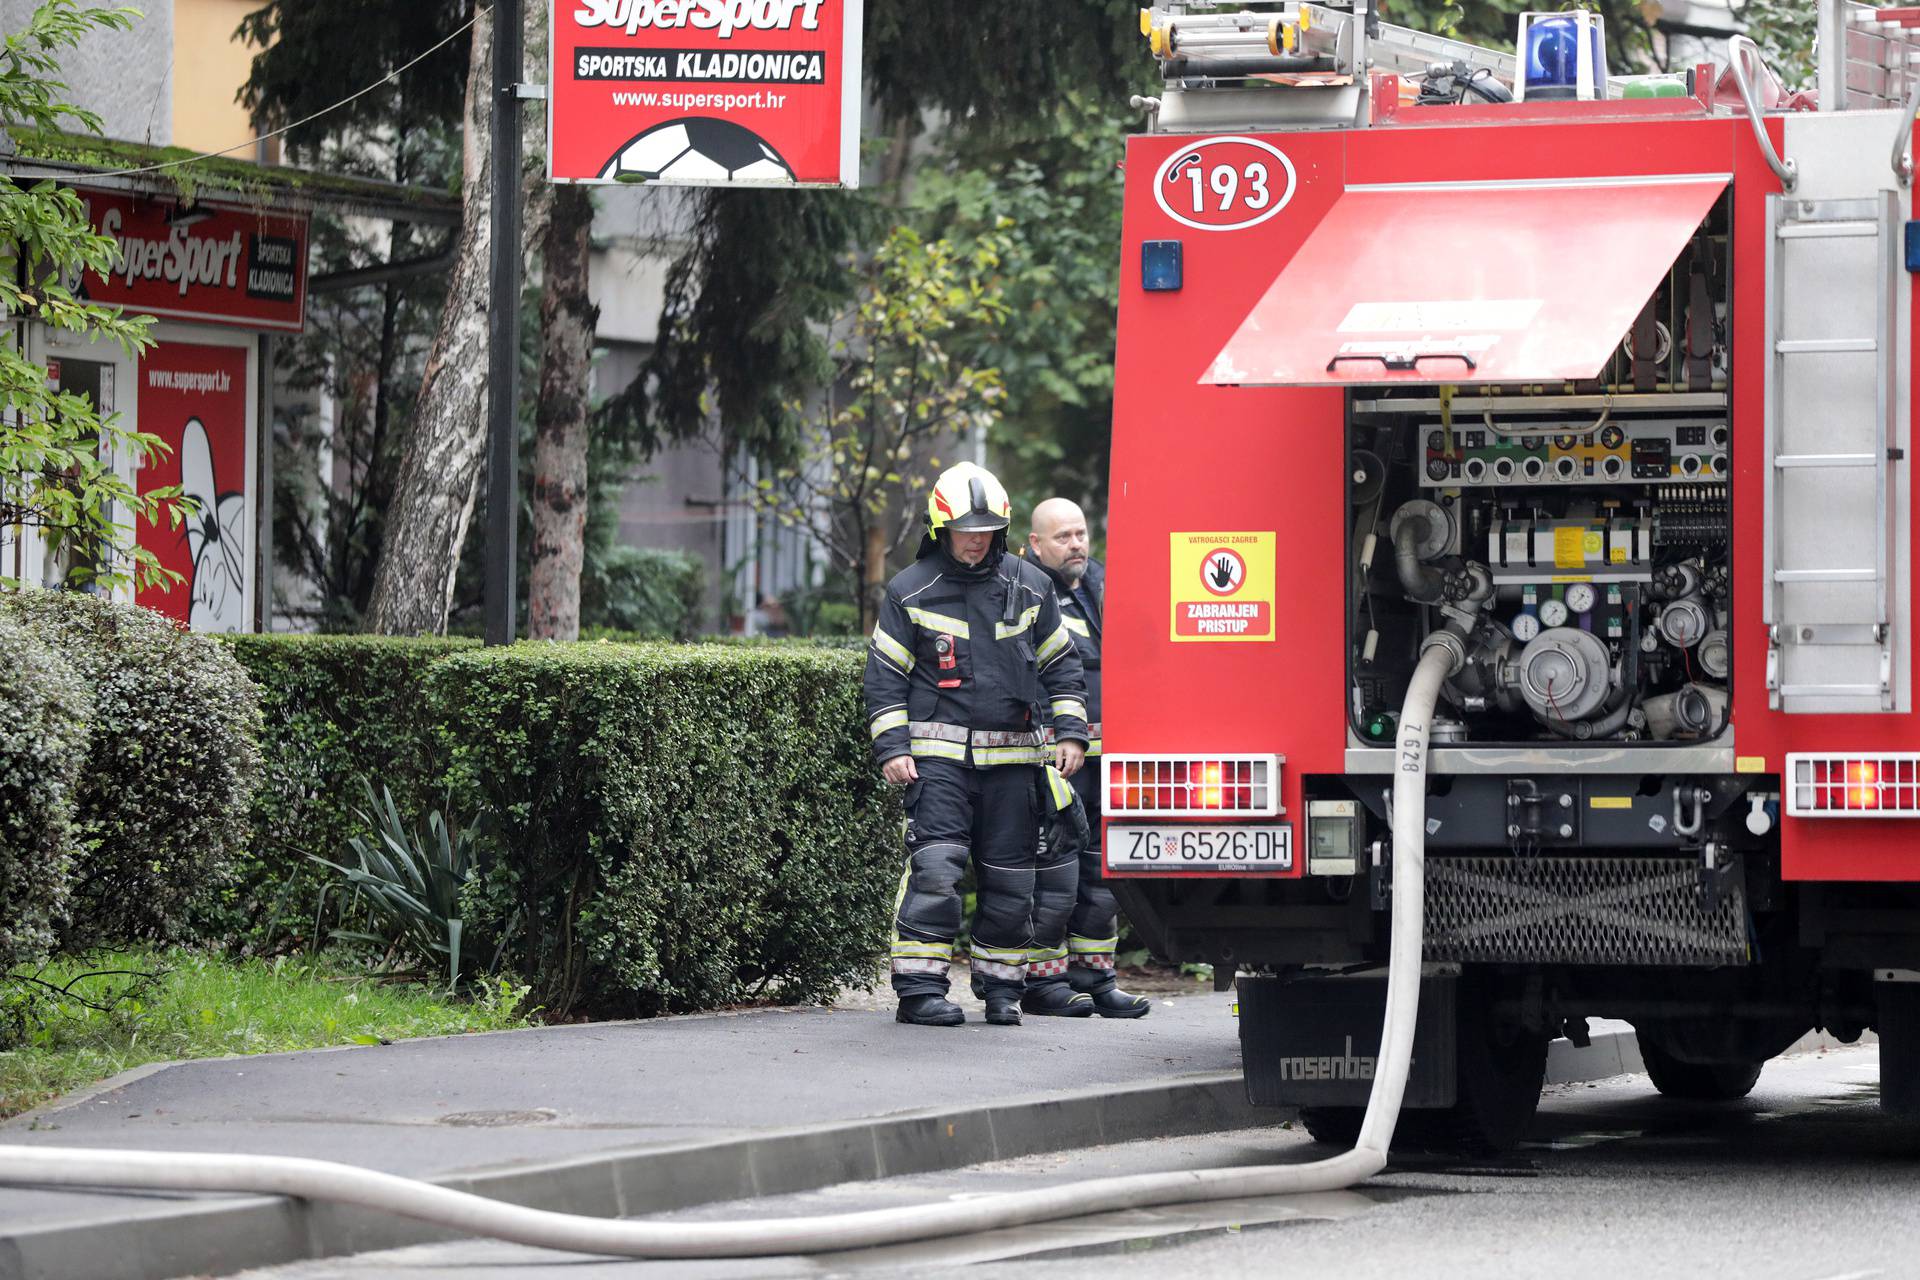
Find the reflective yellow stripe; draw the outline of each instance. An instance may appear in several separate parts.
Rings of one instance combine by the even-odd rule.
[[[915,658],[908,647],[876,625],[872,637],[873,648],[904,672],[910,672],[915,664]]]
[[[884,733],[905,726],[909,723],[909,715],[905,708],[884,712],[873,718],[870,727],[870,736],[876,739]]]
[[[953,952],[953,943],[915,941],[896,938],[891,942],[890,955],[894,957],[924,957],[950,960]]]
[[[899,915],[910,887],[911,873],[911,856],[903,869],[900,879],[893,909],[893,923],[890,932],[890,941],[892,945],[899,945],[902,941],[899,934]],[[903,837],[907,823],[902,821]]]
[[[1087,718],[1087,710],[1085,704],[1079,700],[1070,697],[1053,699],[1050,705],[1051,713],[1054,717],[1071,716],[1084,722]]]
[[[1102,953],[1114,951],[1117,947],[1118,936],[1100,939],[1096,939],[1074,936],[1069,936],[1067,942],[1070,950],[1077,953]]]
[[[1030,948],[1026,954],[1028,963],[1043,963],[1047,961],[1065,959],[1068,953],[1064,947],[1054,947],[1052,948]]]
[[[1045,770],[1050,787],[1053,800],[1057,809],[1065,810],[1071,807],[1074,799],[1074,792],[1065,777],[1056,769],[1050,765]]]
[[[921,626],[936,632],[953,635],[962,638],[970,638],[968,623],[964,620],[917,607],[909,606],[906,610],[909,617]]]
[[[1063,623],[1069,631],[1076,635],[1090,638],[1091,633],[1089,624],[1083,620],[1073,617],[1063,615]]]
[[[1045,666],[1071,646],[1071,635],[1063,624],[1040,646],[1037,655],[1040,665]]]
[[[1102,754],[1102,746],[1100,738],[1094,736],[1090,741],[1086,749],[1085,754],[1089,756]]]
[[[1049,754],[1047,748],[1035,747],[1009,747],[991,748],[975,747],[974,760],[978,765],[1044,764],[1048,762]]]
[[[1026,948],[998,948],[982,946],[975,940],[970,943],[970,953],[973,959],[1010,964],[1024,965],[1028,954]]]
[[[1025,632],[1036,620],[1041,606],[1035,605],[1024,610],[1018,622],[1012,625],[1002,622],[995,622],[996,639],[1007,639]]]
[[[910,743],[911,754],[917,757],[929,757],[960,761],[964,761],[966,757],[966,746],[962,744],[929,739],[913,739]]]

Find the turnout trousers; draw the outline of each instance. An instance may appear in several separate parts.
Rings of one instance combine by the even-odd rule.
[[[1038,859],[1034,908],[1034,943],[1028,959],[1028,986],[1068,981],[1075,991],[1094,994],[1116,987],[1115,956],[1117,945],[1117,903],[1103,877],[1100,758],[1094,755],[1069,779],[1087,814],[1091,835],[1087,849],[1077,857],[1056,860],[1043,849]]]
[[[1039,766],[1007,764],[983,768],[932,758],[916,759],[918,778],[906,792],[908,866],[900,887],[891,949],[893,990],[901,997],[948,992],[949,966],[964,914],[959,884],[970,857],[975,871],[976,907],[970,942],[973,990],[979,995],[996,988],[1018,993],[1023,989],[1029,948],[1039,822],[1038,787],[1043,785]]]

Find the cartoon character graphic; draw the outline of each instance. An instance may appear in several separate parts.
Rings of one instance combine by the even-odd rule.
[[[198,503],[199,510],[186,521],[185,534],[191,565],[187,583],[190,603],[188,626],[195,632],[238,632],[244,629],[245,506],[243,493],[218,491],[208,433],[200,418],[192,417],[184,427],[180,444],[181,482],[184,494]]]

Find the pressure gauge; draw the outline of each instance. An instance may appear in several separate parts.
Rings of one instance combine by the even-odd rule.
[[[1568,621],[1569,611],[1567,604],[1558,599],[1550,599],[1541,603],[1539,611],[1541,623],[1548,628],[1563,626]]]
[[[1572,613],[1586,613],[1594,607],[1596,600],[1596,594],[1592,585],[1584,583],[1577,583],[1568,586],[1565,593],[1565,604]]]
[[[1516,640],[1524,644],[1534,639],[1541,630],[1540,620],[1534,613],[1524,612],[1515,616],[1511,625],[1512,634]]]

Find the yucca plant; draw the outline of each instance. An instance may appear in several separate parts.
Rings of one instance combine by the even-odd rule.
[[[372,834],[352,837],[347,841],[359,865],[350,866],[311,854],[312,859],[340,873],[366,911],[367,929],[335,928],[330,935],[337,940],[364,942],[384,949],[390,958],[399,955],[437,966],[444,963],[450,990],[463,976],[461,893],[474,865],[475,825],[452,826],[438,809],[429,813],[422,824],[411,825],[403,819],[390,790],[382,785],[377,796],[371,783],[361,780],[366,807],[355,812]]]

